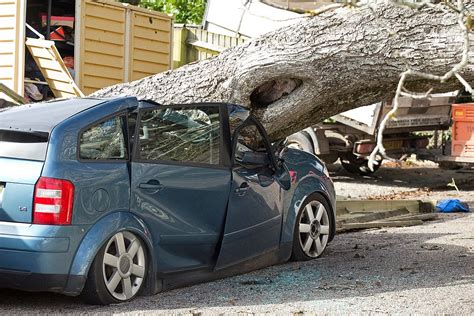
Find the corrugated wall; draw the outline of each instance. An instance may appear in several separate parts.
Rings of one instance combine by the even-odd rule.
[[[130,80],[135,80],[167,70],[171,68],[171,59],[170,55],[171,47],[171,26],[170,19],[154,15],[147,14],[143,12],[137,12],[131,11],[131,41],[130,64]]]
[[[23,40],[24,36],[24,28],[25,1],[13,0],[0,0],[0,81],[20,95],[23,95],[23,82],[24,60],[24,44]],[[4,95],[0,93],[0,98],[10,99]]]
[[[125,61],[126,11],[124,7],[115,6],[103,3],[86,0],[82,0],[80,28],[80,62],[78,83],[82,91],[87,95],[101,88],[126,81],[125,80]]]

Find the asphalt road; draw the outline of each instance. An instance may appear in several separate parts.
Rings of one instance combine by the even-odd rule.
[[[308,262],[293,262],[260,270],[247,274],[163,293],[150,297],[141,297],[129,303],[104,307],[84,305],[79,299],[44,293],[30,293],[4,290],[0,291],[0,309],[3,314],[38,314],[61,313],[168,314],[273,313],[293,314],[298,313],[406,313],[441,313],[474,314],[474,213],[469,214],[442,215],[442,219],[420,226],[367,231],[338,235],[322,258]]]

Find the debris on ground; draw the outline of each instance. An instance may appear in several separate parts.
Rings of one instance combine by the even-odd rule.
[[[438,218],[438,214],[434,213],[434,208],[431,208],[427,214],[426,207],[422,207],[425,203],[418,201],[404,201],[407,207],[401,207],[391,210],[383,210],[386,206],[384,202],[380,200],[380,209],[370,209],[375,206],[377,201],[370,201],[376,203],[370,203],[365,205],[359,201],[354,201],[354,205],[351,209],[346,206],[350,205],[351,201],[344,201],[345,206],[343,210],[339,209],[336,222],[337,233],[356,230],[389,227],[405,227],[418,225],[422,225],[424,221],[434,220]],[[418,203],[419,208],[413,208],[413,202]]]

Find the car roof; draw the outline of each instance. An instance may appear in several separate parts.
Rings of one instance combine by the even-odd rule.
[[[84,98],[72,98],[69,99],[18,106],[10,108],[4,111],[0,112],[0,130],[14,130],[28,132],[49,132],[58,124],[68,118],[78,113],[103,103],[108,99]]]

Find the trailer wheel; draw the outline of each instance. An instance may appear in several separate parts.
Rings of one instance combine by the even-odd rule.
[[[370,175],[374,173],[379,169],[383,159],[380,156],[377,160],[378,164],[374,165],[374,171],[370,170],[368,163],[368,159],[364,158],[358,157],[351,153],[346,153],[340,157],[341,164],[345,170],[351,173],[362,175]]]

